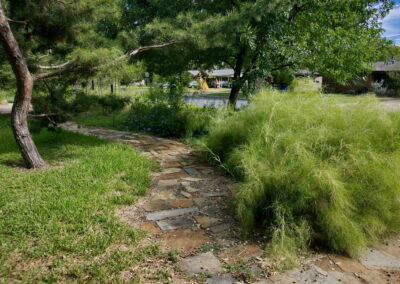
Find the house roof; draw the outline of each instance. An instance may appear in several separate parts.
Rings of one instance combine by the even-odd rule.
[[[400,71],[400,61],[398,60],[388,60],[390,61],[386,61],[376,62],[373,67],[373,71],[386,71],[384,72],[393,71]]]
[[[205,72],[211,77],[233,77],[234,75],[234,70],[232,69],[219,69],[215,70],[206,70]],[[196,76],[202,71],[196,70],[189,70],[188,72],[194,76]]]

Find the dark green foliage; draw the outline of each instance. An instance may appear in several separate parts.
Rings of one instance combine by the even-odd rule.
[[[122,97],[115,95],[107,95],[98,98],[98,102],[101,107],[102,107],[104,111],[110,114],[113,114],[121,110],[128,105],[131,101],[130,97]]]
[[[387,91],[387,95],[395,97],[400,97],[400,72],[388,72],[385,84],[388,90]]]
[[[394,1],[352,0],[269,0],[223,1],[208,0],[196,1],[189,0],[171,1],[166,4],[164,0],[125,0],[126,8],[123,13],[127,28],[140,33],[140,40],[144,42],[160,40],[184,40],[185,44],[163,52],[155,52],[142,57],[152,70],[173,72],[183,66],[194,69],[214,68],[222,66],[235,69],[234,83],[236,87],[232,91],[232,101],[239,90],[258,79],[270,76],[271,72],[284,68],[300,69],[305,68],[318,72],[340,83],[368,70],[370,63],[378,59],[381,51],[390,44],[381,37],[381,20],[393,6]],[[175,67],[176,62],[181,63]]]
[[[147,132],[164,137],[174,137],[178,138],[183,137],[189,137],[198,136],[206,133],[208,125],[214,112],[212,109],[195,107],[181,104],[177,105],[170,105],[166,103],[137,102],[132,105],[131,113],[128,120],[123,124],[132,131]]]
[[[277,257],[277,261],[284,259],[283,267],[291,266],[297,249],[309,246],[309,240],[314,241],[318,240],[333,251],[356,256],[369,244],[400,229],[400,180],[398,176],[400,169],[400,114],[384,111],[373,98],[358,98],[355,103],[344,106],[340,104],[340,100],[318,94],[269,92],[265,91],[255,97],[253,103],[244,110],[220,117],[211,128],[206,140],[206,144],[212,155],[223,162],[224,167],[237,176],[242,182],[236,193],[236,210],[244,233],[251,233],[257,226],[261,226],[272,241],[268,250]]]
[[[287,69],[281,69],[281,70],[273,72],[272,73],[273,83],[279,88],[281,88],[285,86],[290,86],[293,82],[295,78],[295,77],[292,71]]]
[[[161,77],[157,78],[151,87],[147,97],[148,100],[153,103],[165,103],[173,105],[178,105],[183,103],[183,96],[186,89],[190,81],[190,76],[186,73],[182,73],[177,75],[172,75],[165,77]]]

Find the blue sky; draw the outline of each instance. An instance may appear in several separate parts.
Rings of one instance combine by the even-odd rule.
[[[390,13],[383,21],[383,27],[385,31],[383,35],[389,39],[394,41],[397,45],[400,45],[400,0],[395,0],[396,4],[394,8]]]

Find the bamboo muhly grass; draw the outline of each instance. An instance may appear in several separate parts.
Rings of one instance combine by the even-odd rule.
[[[244,233],[251,233],[256,226],[264,227],[271,240],[269,251],[276,255],[285,255],[283,268],[291,264],[298,248],[305,248],[313,241],[318,239],[327,245],[331,250],[356,257],[367,245],[400,228],[400,180],[398,176],[400,168],[400,114],[385,111],[374,98],[368,96],[353,100],[348,104],[343,104],[332,96],[326,97],[320,94],[262,91],[246,109],[215,120],[209,134],[205,139],[206,146],[242,181],[236,193],[236,210]]]

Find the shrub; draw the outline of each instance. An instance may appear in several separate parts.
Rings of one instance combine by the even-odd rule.
[[[183,104],[176,104],[170,105],[166,103],[136,102],[132,106],[128,121],[125,122],[126,127],[134,131],[142,131],[149,132],[156,135],[164,137],[191,137],[200,135],[206,133],[207,128],[214,110],[207,108],[200,108]]]
[[[122,110],[126,106],[130,103],[130,98],[128,97],[120,97],[116,95],[105,95],[107,96],[100,97],[98,101],[100,105],[103,109],[106,112],[110,114],[114,114],[114,113]]]
[[[378,82],[372,82],[371,85],[373,91],[377,96],[382,97],[386,95],[387,91],[387,87],[384,86],[384,82],[382,81]]]
[[[236,208],[243,233],[250,233],[258,226],[262,226],[272,241],[268,250],[288,264],[292,263],[297,249],[307,247],[311,241],[319,241],[335,252],[356,256],[369,244],[388,234],[400,229],[400,180],[398,176],[400,168],[400,116],[396,113],[389,113],[379,108],[376,100],[370,97],[358,98],[357,103],[342,107],[334,98],[328,98],[318,94],[300,94],[265,91],[257,95],[249,106],[241,111],[216,118],[205,141],[210,152],[222,162],[224,167],[240,179],[241,183],[235,194]]]

